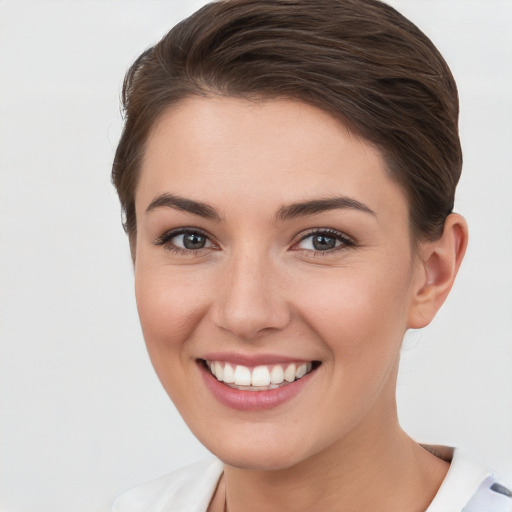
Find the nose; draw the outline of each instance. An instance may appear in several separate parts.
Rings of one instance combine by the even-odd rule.
[[[226,264],[225,270],[218,276],[220,284],[212,310],[213,322],[220,328],[229,332],[239,338],[250,340],[255,340],[267,334],[284,328],[289,324],[291,317],[290,305],[285,298],[285,289],[282,276],[274,264],[265,257],[259,257],[252,254],[241,254],[237,257],[231,259]]]

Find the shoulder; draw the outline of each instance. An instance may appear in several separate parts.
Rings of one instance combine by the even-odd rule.
[[[112,512],[169,512],[205,512],[211,499],[223,470],[223,465],[218,459],[210,458],[200,462],[192,464],[176,471],[140,485],[122,494],[113,505]]]
[[[428,512],[512,512],[512,492],[498,482],[494,474],[486,467],[476,462],[471,458],[459,450],[455,449],[451,458],[450,468],[436,496],[427,511]]]

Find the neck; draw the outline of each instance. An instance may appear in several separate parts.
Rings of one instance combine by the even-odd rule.
[[[409,438],[400,428],[395,413],[385,426],[380,422],[378,436],[363,424],[354,434],[340,440],[319,453],[289,468],[268,471],[248,470],[226,466],[220,492],[224,494],[227,512],[260,512],[264,510],[279,510],[283,512],[321,512],[329,511],[359,512],[376,509],[382,512],[418,512],[426,510],[446,475],[448,464],[435,457]]]

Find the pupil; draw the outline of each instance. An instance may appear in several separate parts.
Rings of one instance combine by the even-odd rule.
[[[199,234],[193,233],[188,234],[184,235],[184,247],[188,249],[199,249],[204,247],[206,242],[206,238]]]
[[[313,239],[313,247],[317,250],[327,250],[335,248],[336,244],[336,239],[332,237],[323,235],[316,235]]]

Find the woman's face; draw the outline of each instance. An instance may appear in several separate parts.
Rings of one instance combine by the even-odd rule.
[[[409,322],[415,291],[426,276],[423,267],[411,252],[408,206],[403,190],[389,178],[380,153],[323,112],[305,104],[284,100],[252,102],[240,98],[190,98],[163,114],[149,137],[136,195],[137,230],[135,260],[136,297],[145,340],[153,364],[162,383],[196,437],[225,462],[238,467],[273,469],[288,467],[335,448],[377,435],[396,421],[394,406],[395,381],[402,338]]]

